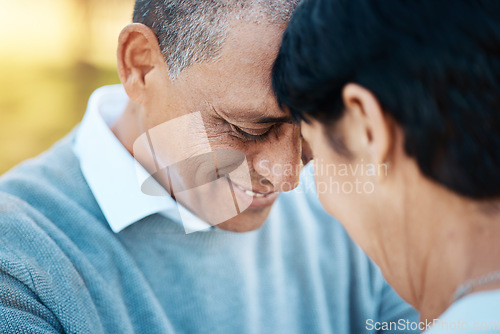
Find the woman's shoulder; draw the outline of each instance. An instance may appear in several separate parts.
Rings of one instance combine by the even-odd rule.
[[[458,332],[461,333],[477,333],[500,334],[500,290],[490,290],[469,295],[457,301],[444,313],[434,323],[430,330],[426,332],[427,334],[448,333]]]

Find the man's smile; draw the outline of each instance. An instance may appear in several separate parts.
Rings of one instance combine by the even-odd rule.
[[[243,201],[247,201],[249,196],[252,198],[252,202],[249,208],[252,209],[258,209],[265,208],[271,206],[279,195],[279,192],[266,192],[254,190],[249,189],[241,186],[231,181],[235,195]]]

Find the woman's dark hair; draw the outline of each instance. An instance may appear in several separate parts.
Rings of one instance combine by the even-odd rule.
[[[284,36],[282,47],[273,69],[273,86],[280,105],[288,107],[297,120],[313,118],[328,124],[334,123],[342,116],[344,108],[341,96],[342,89],[348,83],[357,83],[374,93],[382,107],[405,131],[405,152],[416,160],[419,167],[426,176],[459,194],[476,199],[489,199],[500,197],[500,127],[500,0],[469,0],[304,0],[296,11]]]

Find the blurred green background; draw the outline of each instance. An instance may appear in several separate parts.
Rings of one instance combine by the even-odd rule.
[[[133,0],[15,0],[0,0],[0,175],[23,160],[35,156],[48,148],[72,129],[81,119],[85,111],[89,96],[97,88],[104,85],[119,83],[116,68],[116,49],[119,32],[127,24],[131,22],[133,7]]]

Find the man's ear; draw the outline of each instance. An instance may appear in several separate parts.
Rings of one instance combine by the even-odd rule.
[[[393,143],[393,135],[392,137],[393,124],[372,92],[357,84],[349,83],[343,89],[342,96],[345,108],[345,115],[349,125],[345,130],[354,129],[351,133],[345,133],[350,140],[355,142],[355,146],[360,150],[371,160],[370,163],[379,164],[387,163],[389,161]]]
[[[145,94],[146,82],[146,75],[156,67],[164,62],[157,38],[151,29],[145,25],[137,23],[133,23],[126,26],[121,32],[119,38],[117,55],[118,71],[120,79],[130,99],[137,103],[141,104]]]

